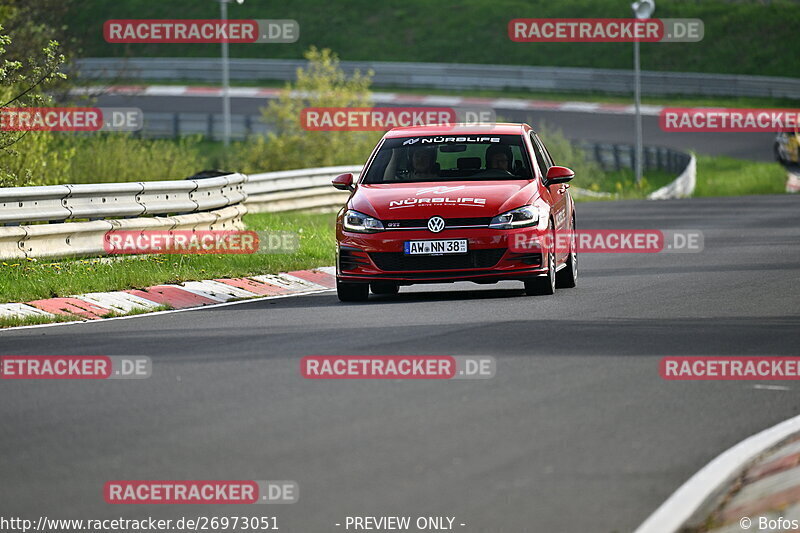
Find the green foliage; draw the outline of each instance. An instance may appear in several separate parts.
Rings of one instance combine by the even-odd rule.
[[[785,192],[785,184],[787,180],[787,171],[777,163],[769,163],[748,161],[727,157],[697,156],[697,182],[695,196],[730,196],[756,194],[780,194]]]
[[[561,130],[542,122],[537,125],[536,131],[543,141],[556,165],[565,166],[573,170],[576,176],[573,182],[577,187],[590,188],[594,185],[604,183],[606,176],[600,166],[582,149],[566,138]],[[600,190],[599,187],[593,190]]]
[[[12,44],[12,39],[0,25],[0,112],[9,108],[47,106],[52,100],[43,90],[54,81],[66,77],[59,69],[65,60],[56,41],[50,41],[39,50],[39,55],[22,59],[8,56],[8,47]],[[54,139],[51,133],[19,131],[0,129],[0,186],[20,186],[30,184],[36,175],[65,163],[64,156],[68,158],[69,154],[54,153],[52,146]],[[5,4],[2,8],[3,15],[12,21],[18,16],[18,11]]]
[[[176,141],[170,140],[137,139],[129,134],[61,135],[53,147],[56,153],[69,154],[68,164],[63,170],[59,168],[51,169],[42,175],[40,184],[89,183],[166,180],[185,178],[209,166],[199,137],[185,137]]]
[[[306,69],[297,69],[297,81],[286,85],[277,100],[271,102],[262,111],[262,119],[275,129],[266,136],[257,136],[236,146],[234,160],[243,172],[257,172],[363,163],[380,137],[380,133],[372,132],[307,131],[302,128],[301,113],[305,107],[371,107],[371,98],[369,89],[372,73],[362,74],[357,72],[349,78],[340,68],[338,57],[328,49],[320,50],[313,47],[304,54],[309,63]]]

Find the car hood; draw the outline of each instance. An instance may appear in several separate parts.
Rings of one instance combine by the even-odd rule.
[[[444,184],[432,182],[379,184],[360,184],[350,202],[350,208],[383,220],[395,220],[427,218],[436,215],[444,217],[484,217],[493,216],[517,207],[531,203],[537,189],[535,182],[524,180],[509,180],[505,181],[455,181]]]

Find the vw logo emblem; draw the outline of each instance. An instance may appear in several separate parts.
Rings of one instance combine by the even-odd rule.
[[[445,226],[445,222],[444,219],[438,216],[434,216],[429,219],[427,223],[427,226],[430,231],[434,233],[437,233],[443,230]]]

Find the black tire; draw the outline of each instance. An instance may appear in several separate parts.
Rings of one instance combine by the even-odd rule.
[[[369,292],[369,284],[365,283],[350,283],[337,280],[337,294],[340,301],[345,302],[362,302],[368,300]]]
[[[575,222],[573,218],[572,229],[573,234],[570,243],[570,251],[567,260],[566,266],[556,273],[556,288],[575,288],[578,276],[578,258],[576,249]]]
[[[540,276],[533,278],[524,281],[525,292],[527,296],[544,295],[554,295],[556,287],[556,269],[554,248],[552,246],[547,255],[548,272],[546,276]],[[553,231],[552,222],[548,230]],[[552,243],[555,243],[555,238],[553,238]]]
[[[394,295],[398,294],[399,290],[399,284],[392,282],[373,282],[370,284],[370,288],[373,294],[380,295]]]

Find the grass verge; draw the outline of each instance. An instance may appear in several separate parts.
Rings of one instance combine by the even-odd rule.
[[[246,214],[245,221],[249,229],[297,232],[300,238],[300,250],[292,254],[215,255],[161,255],[126,257],[107,259],[74,259],[58,261],[38,260],[7,261],[0,263],[0,302],[16,302],[102,291],[112,291],[146,287],[162,283],[179,283],[184,281],[256,275],[331,265],[334,261],[334,214],[305,214],[301,213],[273,214]]]
[[[588,197],[576,195],[575,200],[580,202],[602,200],[641,199],[645,199],[649,194],[673,181],[676,176],[663,170],[651,170],[645,171],[641,183],[637,184],[635,180],[635,174],[633,169],[622,169],[617,171],[600,174],[596,177],[585,179],[579,176],[573,182],[574,186],[596,192],[611,193],[613,197],[601,198]]]
[[[786,169],[777,163],[756,162],[720,156],[713,157],[700,155],[697,159],[697,184],[694,196],[732,196],[762,194],[780,194],[785,192],[785,186],[787,175]]]

